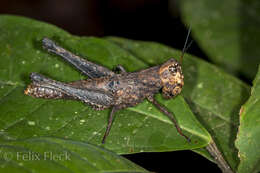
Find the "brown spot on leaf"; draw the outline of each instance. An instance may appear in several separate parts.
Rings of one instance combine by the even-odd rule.
[[[243,105],[240,109],[239,114],[241,118],[243,111],[244,113],[244,109]]]

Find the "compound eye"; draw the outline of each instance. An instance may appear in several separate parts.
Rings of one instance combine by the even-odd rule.
[[[169,66],[169,71],[174,74],[177,73],[177,65],[173,65]]]

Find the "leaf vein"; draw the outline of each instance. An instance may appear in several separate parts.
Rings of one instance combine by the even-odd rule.
[[[39,109],[44,105],[47,103],[45,102],[39,106],[24,116],[18,120],[13,122],[13,123],[8,124],[10,125],[6,125],[8,126],[3,129],[6,130],[12,127],[20,122],[24,121],[26,117],[30,115]]]
[[[0,98],[0,103],[2,103],[4,98],[11,94],[17,87],[18,89],[18,86],[15,86],[11,89],[4,95]]]
[[[83,111],[82,109],[82,112],[77,114],[78,115],[73,116],[70,120],[66,122],[60,127],[53,132],[51,133],[54,134],[61,130],[71,123],[72,122],[81,117],[83,116],[79,115],[87,109],[86,107]]]
[[[212,112],[214,116],[219,118],[234,126],[236,126],[236,124],[230,121],[224,117],[222,116],[217,112],[211,110],[207,107],[202,105],[197,102],[196,102],[189,98],[186,98],[190,100],[189,101],[202,108],[208,111],[208,112]]]

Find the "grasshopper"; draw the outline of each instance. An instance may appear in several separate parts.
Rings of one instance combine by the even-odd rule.
[[[75,55],[69,51],[64,49],[48,38],[42,39],[43,48],[50,52],[60,56],[66,61],[70,63],[89,78],[88,79],[65,83],[53,80],[37,73],[31,73],[30,77],[32,82],[28,86],[24,92],[27,95],[38,98],[53,99],[67,99],[78,100],[89,105],[96,110],[102,110],[108,108],[112,108],[105,133],[102,140],[103,144],[109,134],[116,111],[129,107],[134,106],[146,99],[152,103],[173,122],[179,134],[186,138],[189,142],[190,140],[187,136],[183,134],[181,129],[175,119],[172,113],[167,110],[164,106],[160,104],[155,100],[154,95],[161,90],[164,98],[169,99],[174,97],[180,93],[184,84],[184,76],[182,72],[181,64],[177,62],[174,58],[171,58],[163,64],[139,71],[135,72],[128,72],[120,65],[117,66],[120,72],[116,73],[102,66]],[[187,41],[188,36],[186,39],[185,46]],[[181,58],[182,59],[184,52]]]

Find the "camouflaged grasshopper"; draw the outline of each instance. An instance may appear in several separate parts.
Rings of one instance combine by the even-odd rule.
[[[85,75],[88,76],[88,79],[76,81],[68,83],[64,83],[50,79],[37,73],[31,73],[30,77],[32,82],[23,93],[37,98],[56,99],[66,99],[79,100],[89,105],[96,110],[101,110],[112,107],[112,109],[102,143],[105,143],[105,140],[109,133],[111,128],[115,113],[118,110],[136,105],[146,99],[152,103],[162,112],[169,117],[174,124],[179,134],[185,137],[189,142],[190,140],[187,136],[183,134],[174,117],[165,107],[161,105],[154,99],[154,95],[162,89],[162,93],[164,98],[168,99],[172,98],[180,93],[184,84],[184,78],[181,66],[176,60],[172,58],[165,62],[165,63],[136,72],[127,73],[122,66],[118,66],[120,73],[116,73],[102,66],[101,66],[75,55],[54,43],[53,41],[47,38],[42,39],[43,48],[50,52],[60,56],[74,66]],[[185,44],[186,46],[187,38]],[[182,56],[183,58],[184,50]]]

